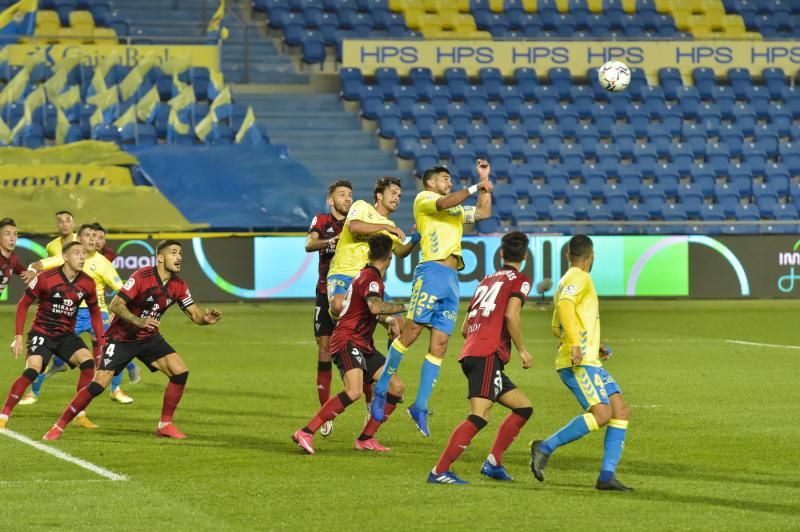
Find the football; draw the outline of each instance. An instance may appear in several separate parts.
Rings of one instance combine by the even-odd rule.
[[[602,65],[598,71],[598,77],[600,85],[606,90],[613,92],[619,92],[624,90],[629,86],[631,79],[631,72],[627,65],[619,61],[609,61]]]

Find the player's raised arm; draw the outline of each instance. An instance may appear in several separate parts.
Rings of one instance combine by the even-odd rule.
[[[201,309],[197,304],[193,304],[183,308],[183,311],[191,321],[199,325],[214,325],[222,319],[222,312],[218,309]]]
[[[571,348],[573,365],[579,365],[583,357],[580,347],[578,320],[575,303],[568,299],[560,299],[556,307],[556,312],[563,331],[562,338],[562,343]]]
[[[475,211],[475,221],[486,219],[491,216],[492,198],[491,193],[493,189],[493,185],[489,179],[491,169],[489,163],[484,160],[478,160],[477,169],[479,180],[478,186],[484,183],[484,188],[479,190],[478,200]]]
[[[512,341],[518,352],[523,364],[523,368],[527,369],[531,367],[532,359],[524,344],[523,338],[520,312],[522,307],[522,300],[517,297],[511,297],[508,302],[505,314],[506,326]]]
[[[367,302],[370,312],[375,315],[390,315],[404,312],[407,310],[405,304],[388,302],[377,296],[372,296],[367,298]]]
[[[152,329],[158,326],[158,320],[150,316],[143,318],[135,315],[128,309],[125,301],[119,293],[112,300],[109,306],[109,311],[121,319],[122,319],[132,324],[141,329]]]
[[[459,190],[437,198],[434,205],[435,211],[442,211],[462,204],[470,196],[480,192],[490,194],[493,189],[493,184],[488,179],[490,171],[490,167],[487,161],[483,160],[478,160],[478,168],[479,182],[467,188]],[[452,178],[446,170],[442,169],[439,179],[445,179],[449,183]],[[425,211],[425,204],[419,206],[421,213]]]

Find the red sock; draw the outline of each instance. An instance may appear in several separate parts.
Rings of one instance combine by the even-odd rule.
[[[57,422],[56,425],[63,430],[66,426],[77,414],[85,409],[94,397],[88,390],[88,387],[84,387],[76,393],[67,408],[66,408]]]
[[[170,381],[168,384],[164,395],[160,422],[165,423],[173,422],[172,421],[174,413],[181,399],[185,386],[184,384],[178,384]]]
[[[479,417],[471,414],[467,419],[457,426],[451,435],[446,448],[435,467],[435,473],[444,473],[449,471],[450,467],[458,458],[469,445],[473,437],[486,425],[486,421]]]
[[[4,406],[2,410],[2,414],[9,416],[19,401],[26,390],[32,382],[32,381],[24,375],[21,376],[13,383]]]
[[[324,405],[330,397],[330,389],[332,377],[332,362],[318,362],[317,377],[316,383],[317,387],[318,397],[320,405]]]
[[[497,465],[502,464],[503,454],[508,448],[519,433],[527,421],[527,419],[512,411],[504,420],[500,426],[490,453],[494,456]]]
[[[93,355],[96,367],[100,367],[102,359],[103,352],[99,345],[95,343],[93,343]]]
[[[390,394],[387,394],[387,398],[384,410],[384,417],[383,421],[378,421],[373,417],[370,418],[358,439],[363,441],[372,438],[379,428],[388,418],[395,409],[401,397]]]
[[[373,385],[371,384],[364,383],[363,388],[363,392],[365,399],[366,403],[371,403],[373,395]]]
[[[339,394],[329,399],[319,410],[315,416],[303,429],[309,433],[315,433],[321,425],[333,419],[340,414],[353,402],[345,392],[340,392]]]
[[[79,377],[76,390],[79,391],[83,388],[87,386],[92,381],[94,373],[94,369],[85,369],[80,371]]]

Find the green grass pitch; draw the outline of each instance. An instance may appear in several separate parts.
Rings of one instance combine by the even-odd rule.
[[[453,427],[467,415],[466,383],[455,360],[462,341],[454,338],[432,399],[431,439],[418,434],[401,406],[377,435],[393,452],[378,456],[355,451],[352,444],[364,420],[364,403],[357,403],[338,419],[330,438],[315,437],[316,456],[304,456],[289,438],[317,409],[311,303],[224,305],[225,320],[217,327],[195,327],[175,309],[166,316],[162,331],[188,362],[191,374],[175,423],[190,436],[183,442],[154,438],[166,378],[147,373],[140,384],[123,386],[137,401],[132,405],[112,404],[107,394],[94,401],[88,414],[101,428],[91,431],[70,426],[54,447],[131,478],[115,483],[6,437],[0,437],[0,499],[5,529],[229,530],[306,528],[323,530],[386,529],[466,530],[631,529],[744,529],[783,530],[800,528],[800,425],[797,421],[799,349],[732,344],[726,339],[798,346],[797,323],[800,301],[601,301],[603,337],[616,351],[606,367],[620,383],[633,412],[629,434],[618,476],[637,490],[631,494],[597,493],[593,488],[602,453],[602,434],[592,434],[558,451],[550,460],[545,484],[536,483],[528,468],[528,441],[548,435],[579,413],[579,407],[553,371],[554,339],[549,336],[550,312],[528,302],[522,320],[535,367],[524,372],[515,357],[506,372],[534,403],[535,415],[506,454],[505,464],[516,480],[506,485],[484,479],[478,472],[505,411],[497,405],[489,425],[453,467],[471,486],[426,485],[425,478],[441,452]],[[76,373],[60,374],[47,382],[39,404],[16,408],[8,428],[39,440],[73,395]],[[409,351],[400,370],[410,400],[415,395],[424,345],[421,340]],[[24,366],[5,351],[0,368],[0,392],[3,397]],[[13,305],[0,308],[0,327],[7,347],[12,335]],[[334,394],[342,388],[334,373]],[[386,336],[378,331],[379,346]]]

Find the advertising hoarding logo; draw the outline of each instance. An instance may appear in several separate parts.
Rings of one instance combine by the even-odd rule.
[[[800,275],[796,274],[795,266],[800,266],[800,252],[797,251],[800,246],[800,239],[794,245],[791,251],[778,252],[778,265],[783,267],[788,266],[789,270],[787,274],[779,277],[777,283],[779,290],[784,293],[791,293],[795,287],[795,281],[800,279]]]

